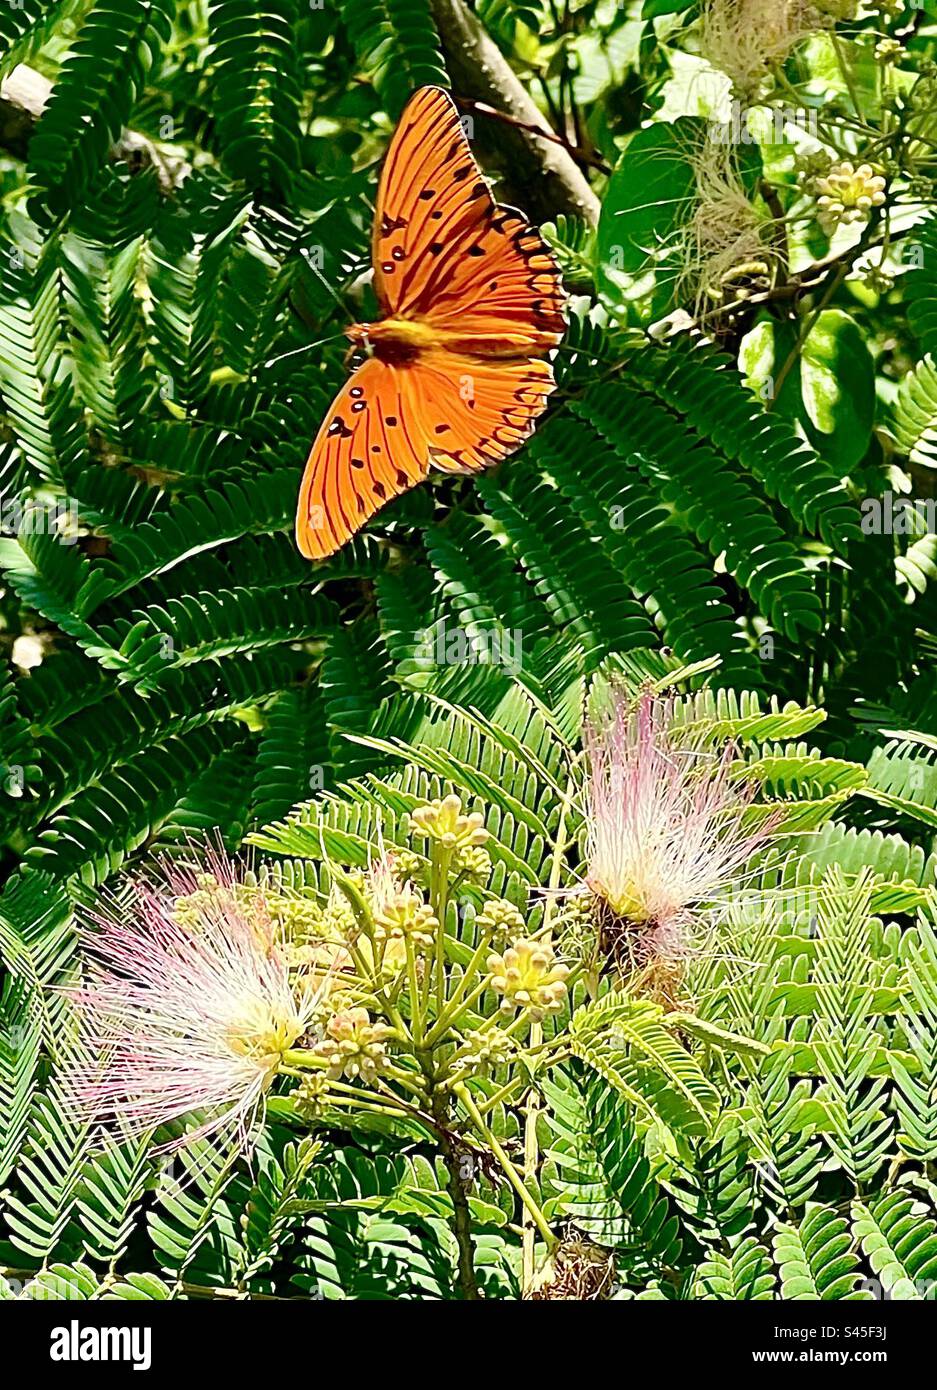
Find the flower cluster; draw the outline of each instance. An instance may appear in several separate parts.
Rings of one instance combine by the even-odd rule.
[[[558,962],[551,941],[544,939],[527,939],[517,941],[502,954],[494,953],[488,957],[487,966],[491,976],[491,988],[502,997],[501,1009],[508,1014],[518,1008],[526,1008],[533,1019],[541,1019],[545,1014],[558,1012],[564,1004],[567,992],[566,979],[569,973],[568,967]]]
[[[387,895],[374,912],[375,931],[378,939],[409,940],[417,947],[432,947],[439,924],[430,906],[419,891],[406,884]]]
[[[886,200],[886,180],[868,164],[862,164],[857,167],[848,159],[831,166],[825,176],[818,177],[815,181],[820,222],[829,235],[839,226],[867,221],[872,209],[883,205]]]
[[[460,797],[453,794],[414,810],[411,816],[411,833],[438,845],[447,855],[451,868],[457,873],[479,880],[486,878],[490,872],[490,859],[483,847],[489,838],[489,832],[485,829],[481,813],[462,814]]]
[[[700,746],[691,735],[676,726],[674,703],[644,692],[633,710],[625,699],[617,699],[609,716],[588,725],[584,737],[589,763],[587,885],[613,916],[637,926],[654,928],[661,946],[680,951],[681,933],[693,909],[729,886],[775,827],[771,819],[752,829],[743,828],[743,816],[753,800],[755,787],[733,777],[734,748],[730,744],[719,751]]]
[[[78,1061],[66,1081],[67,1095],[79,1114],[89,1121],[115,1121],[120,1128],[140,1133],[200,1111],[207,1115],[197,1132],[232,1131],[245,1143],[269,1086],[312,1023],[321,999],[323,976],[291,968],[271,926],[271,915],[257,897],[238,894],[232,871],[193,883],[187,871],[170,868],[155,883],[135,884],[130,904],[91,919],[82,934],[89,961],[85,983],[71,994],[80,1011]]]
[[[280,942],[293,942],[318,934],[323,913],[312,899],[282,892],[269,892],[255,882],[235,879],[231,868],[217,852],[209,856],[211,872],[198,872],[182,867],[176,871],[180,888],[191,878],[192,889],[175,898],[172,913],[174,921],[191,931],[199,931],[202,923],[230,911],[252,925],[254,930],[262,936],[272,936]]]
[[[495,947],[509,944],[523,935],[525,928],[524,918],[515,905],[504,899],[489,899],[475,921],[478,929],[487,935]]]
[[[332,1015],[326,1026],[326,1037],[314,1048],[314,1055],[321,1057],[327,1063],[327,1076],[333,1080],[345,1077],[351,1080],[359,1077],[366,1083],[371,1083],[387,1065],[386,1040],[393,1032],[386,1025],[373,1023],[367,1010],[357,1006]]]
[[[427,837],[452,850],[485,844],[488,838],[488,832],[484,827],[483,815],[477,812],[466,815],[462,813],[460,797],[451,793],[444,798],[430,803],[413,811],[411,817],[414,833]]]
[[[490,1028],[486,1030],[479,1029],[466,1032],[463,1047],[454,1060],[453,1066],[459,1071],[468,1074],[487,1075],[510,1062],[518,1052],[518,1041],[499,1028]]]

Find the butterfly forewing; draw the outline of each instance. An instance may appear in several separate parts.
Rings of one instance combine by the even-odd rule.
[[[380,182],[372,247],[376,293],[387,315],[423,318],[435,326],[490,345],[498,352],[544,351],[558,343],[564,330],[563,306],[565,301],[557,265],[538,232],[516,211],[497,205],[478,167],[453,103],[441,89],[423,88],[409,102],[390,146]]]

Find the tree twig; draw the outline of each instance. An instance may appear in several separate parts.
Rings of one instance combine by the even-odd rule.
[[[496,143],[489,139],[490,152],[499,159],[509,182],[522,194],[526,211],[537,221],[549,220],[559,213],[575,216],[596,225],[601,205],[569,150],[550,131],[541,112],[475,14],[460,0],[429,0],[454,89],[471,100],[481,102],[512,118],[512,124],[501,123]]]
[[[589,165],[606,174],[611,174],[611,167],[597,155],[591,154],[580,147],[569,143],[563,136],[521,120],[495,109],[486,103],[474,100],[452,93],[453,99],[457,106],[529,132],[539,138],[552,141],[566,149],[577,162]]]
[[[0,85],[0,148],[23,160],[27,158],[30,138],[46,107],[53,85],[44,75],[24,64],[18,64]],[[147,164],[155,168],[161,185],[167,192],[176,187],[190,171],[190,166],[178,153],[155,143],[138,131],[124,130],[111,149],[111,158],[124,160],[132,166]]]

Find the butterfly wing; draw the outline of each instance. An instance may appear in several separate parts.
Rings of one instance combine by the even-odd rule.
[[[489,360],[460,355],[443,349],[424,353],[405,381],[412,395],[410,420],[416,420],[429,463],[442,470],[452,472],[472,472],[491,466],[509,456],[528,438],[554,387],[551,365],[543,359]]]
[[[341,547],[383,504],[425,477],[428,465],[424,450],[412,438],[405,418],[410,404],[404,401],[402,370],[370,357],[355,371],[341,389],[324,420],[311,449],[302,480],[296,516],[296,538],[299,549],[308,559],[321,559]]]
[[[496,204],[476,162],[454,104],[442,89],[424,86],[409,100],[388,150],[379,185],[372,245],[375,291],[386,316],[423,319],[440,329],[457,331],[466,344],[505,355],[547,351],[558,343],[565,329],[563,310],[565,298],[557,265],[541,236],[520,213]]]
[[[389,501],[425,478],[431,465],[453,472],[476,471],[508,456],[528,437],[553,388],[552,370],[546,361],[486,362],[441,350],[421,354],[413,363],[398,367],[371,357],[351,377],[336,398],[313,445],[302,481],[296,523],[296,539],[301,552],[311,560],[322,559],[337,550]]]

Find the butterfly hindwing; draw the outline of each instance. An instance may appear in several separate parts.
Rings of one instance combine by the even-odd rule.
[[[426,477],[430,465],[451,472],[473,472],[506,458],[528,437],[553,388],[552,370],[546,361],[485,362],[440,350],[422,354],[417,364],[399,369],[370,358],[354,373],[336,399],[312,447],[301,486],[296,526],[298,548],[310,559],[321,559],[339,548],[385,504]]]
[[[404,372],[370,357],[353,374],[338,393],[314,441],[303,475],[296,517],[296,539],[300,550],[308,559],[319,559],[334,552],[362,527],[386,502],[425,478],[429,465],[424,443],[413,438],[407,419],[412,410]]]
[[[555,384],[550,363],[539,359],[488,362],[444,351],[425,353],[408,381],[413,398],[411,417],[416,419],[432,465],[444,471],[473,471],[496,464],[514,452],[530,434]]]

